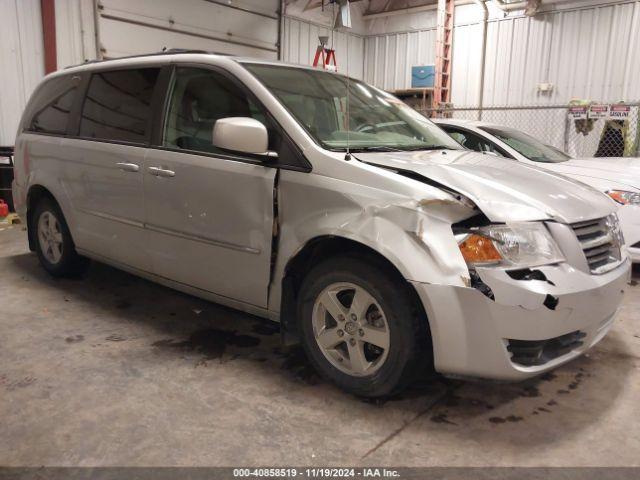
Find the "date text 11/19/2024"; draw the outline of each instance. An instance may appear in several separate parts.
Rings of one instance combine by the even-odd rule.
[[[300,469],[294,468],[239,468],[233,470],[233,474],[234,478],[399,478],[400,474],[397,470],[382,468],[363,468],[359,469],[351,468],[304,468]]]

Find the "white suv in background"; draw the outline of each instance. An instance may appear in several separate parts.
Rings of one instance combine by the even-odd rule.
[[[587,184],[608,195],[619,205],[618,215],[630,256],[634,263],[640,262],[640,158],[586,158],[574,159],[565,153],[553,147],[544,144],[530,135],[512,128],[479,121],[448,119],[435,119],[434,121],[464,147],[472,150],[496,155],[517,160],[530,165],[535,165],[567,176]]]
[[[539,374],[581,355],[606,335],[620,306],[630,270],[613,203],[597,191],[566,178],[504,159],[466,151],[434,124],[396,98],[362,82],[322,70],[211,54],[169,53],[91,63],[50,74],[35,91],[23,115],[15,145],[14,199],[20,214],[27,220],[29,245],[52,276],[78,273],[90,257],[179,290],[280,322],[285,339],[301,341],[312,363],[322,374],[349,392],[370,397],[389,395],[431,368],[444,374],[516,380]]]

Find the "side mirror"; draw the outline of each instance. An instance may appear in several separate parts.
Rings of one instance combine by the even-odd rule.
[[[271,158],[277,158],[277,152],[272,152],[268,151],[268,133],[266,128],[262,123],[255,119],[248,117],[230,117],[217,120],[214,125],[212,133],[212,142],[214,146],[224,150],[242,153],[256,154]]]
[[[492,151],[481,151],[482,154],[491,156],[500,157],[500,155]]]

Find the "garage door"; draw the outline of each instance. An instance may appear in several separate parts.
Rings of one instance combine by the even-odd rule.
[[[184,48],[272,59],[277,59],[278,22],[278,11],[279,0],[237,0],[232,3],[224,0],[143,0],[100,0],[98,7],[98,36],[103,59],[160,51],[164,48]]]

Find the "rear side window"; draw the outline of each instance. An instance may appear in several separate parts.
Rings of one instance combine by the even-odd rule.
[[[78,81],[74,81],[70,76],[64,76],[51,79],[38,90],[30,107],[30,112],[26,114],[29,119],[26,125],[26,130],[34,132],[62,135],[66,133],[67,127],[72,106],[76,96]]]
[[[150,124],[152,95],[160,72],[160,68],[142,68],[138,69],[111,71],[94,73],[91,78],[82,109],[80,128],[80,137],[135,143],[146,143],[149,134]]]

